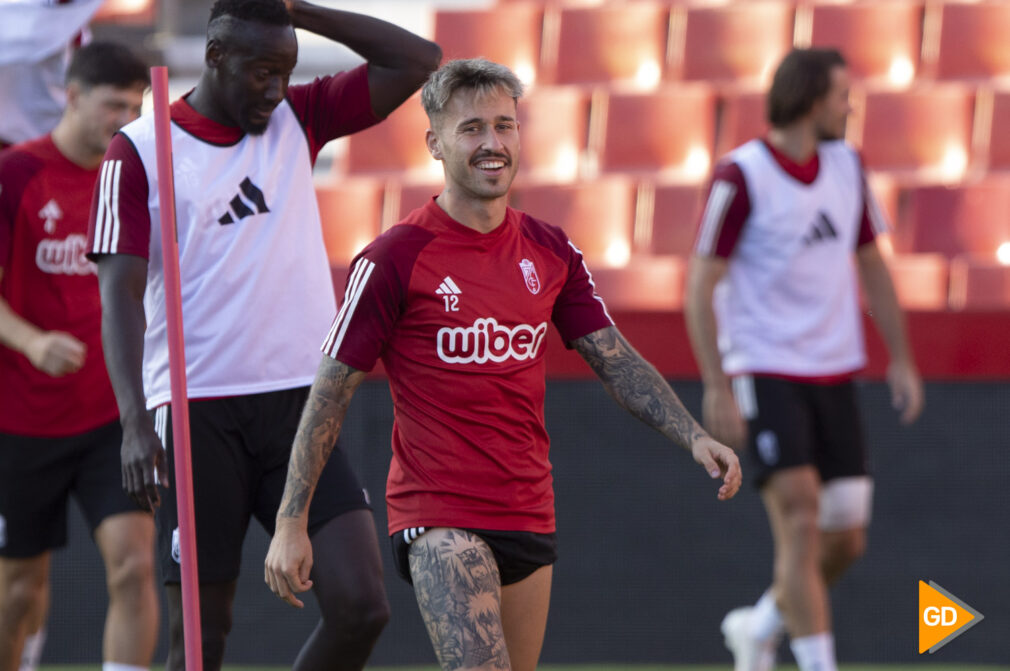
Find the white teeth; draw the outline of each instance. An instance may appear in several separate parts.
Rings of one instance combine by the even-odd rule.
[[[503,168],[506,164],[502,161],[482,161],[477,163],[477,167],[481,169],[494,169]]]

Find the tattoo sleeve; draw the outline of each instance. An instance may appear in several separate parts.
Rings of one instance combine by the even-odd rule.
[[[365,374],[325,355],[318,369],[299,423],[291,454],[283,497],[278,516],[296,518],[306,513],[321,472],[333,449],[343,423],[350,400]]]
[[[656,429],[675,442],[689,449],[694,440],[705,434],[700,426],[685,408],[671,387],[655,368],[642,357],[627,341],[616,327],[610,326],[573,341],[573,346],[602,381],[609,394],[623,407],[639,420]]]

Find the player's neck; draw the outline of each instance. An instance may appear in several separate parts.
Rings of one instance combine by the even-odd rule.
[[[228,115],[217,101],[212,94],[214,84],[210,82],[205,71],[194,90],[185,98],[186,103],[195,111],[202,116],[222,125],[233,127],[238,126]]]
[[[804,164],[817,152],[818,139],[812,125],[799,122],[783,128],[772,128],[767,135],[767,140],[775,149],[788,157],[798,164]]]
[[[504,221],[507,207],[507,197],[503,197],[492,200],[482,200],[458,196],[447,186],[436,199],[436,203],[454,220],[467,227],[482,233],[488,233],[496,229]]]
[[[97,152],[91,147],[91,143],[84,141],[81,131],[69,116],[64,116],[53,130],[51,136],[56,147],[63,156],[73,163],[85,169],[95,169],[100,165],[103,158],[104,152]]]

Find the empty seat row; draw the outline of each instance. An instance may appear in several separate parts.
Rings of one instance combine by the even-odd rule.
[[[615,2],[589,6],[559,2],[506,2],[489,9],[436,12],[434,37],[449,58],[482,56],[511,66],[527,81],[580,84],[624,82],[653,87],[660,79],[719,82],[766,82],[772,69],[791,46],[831,46],[843,50],[856,77],[907,85],[917,76],[944,79],[980,80],[1010,75],[1010,56],[1005,37],[1010,31],[1010,4],[1000,0],[929,2],[922,0],[858,0],[849,3],[778,0],[753,0],[717,3],[662,1]]]

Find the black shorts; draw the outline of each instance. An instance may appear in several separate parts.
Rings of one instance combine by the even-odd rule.
[[[531,532],[469,529],[462,529],[479,537],[488,544],[496,560],[503,586],[519,582],[540,568],[555,563],[557,559],[557,542],[555,533],[544,534]],[[395,566],[400,577],[413,585],[409,567],[409,544],[424,532],[423,528],[413,528],[399,531],[390,536]]]
[[[197,558],[200,582],[223,582],[238,579],[243,543],[251,516],[256,518],[272,536],[286,478],[289,457],[308,387],[242,396],[191,401],[189,405]],[[311,536],[330,520],[349,511],[369,508],[368,497],[351,468],[346,456],[337,444],[322,472],[310,506],[308,531]],[[181,582],[175,488],[162,491],[162,504],[156,515],[162,576],[167,584]],[[153,411],[156,427],[165,431],[163,438],[167,451],[170,484],[175,482],[170,405],[164,405]]]
[[[761,376],[741,376],[733,380],[734,392],[742,414],[748,421],[748,449],[756,484],[761,487],[774,472],[803,465],[815,465],[823,483],[835,478],[868,475],[867,452],[854,386],[851,381],[834,384],[814,384]]]
[[[122,438],[118,420],[95,429],[69,438],[40,438],[0,434],[0,556],[10,558],[28,558],[67,545],[67,500],[71,493],[77,499],[92,533],[108,517],[121,513],[138,511],[139,507],[123,492],[120,453]]]

